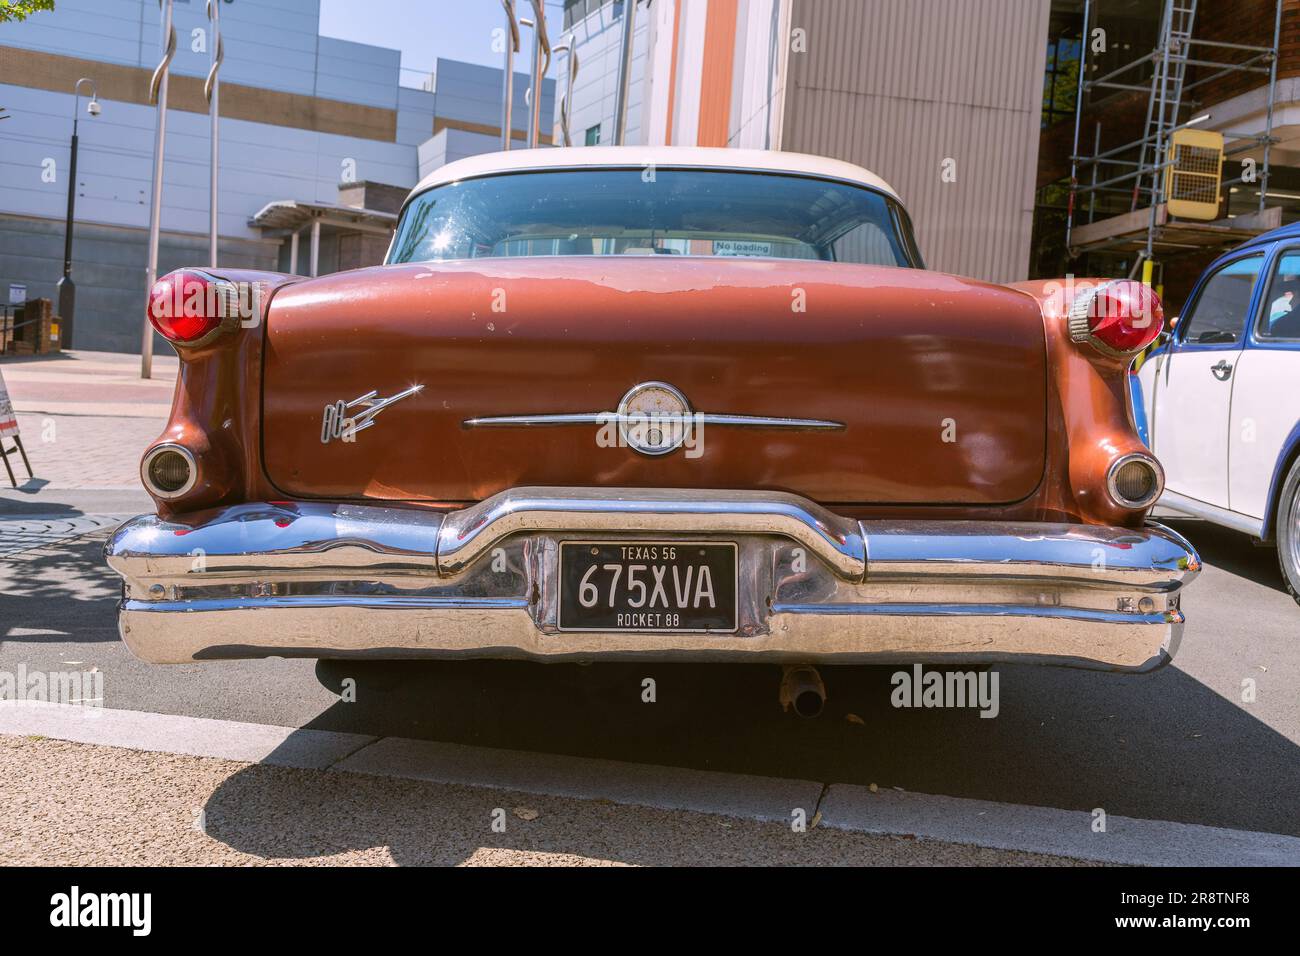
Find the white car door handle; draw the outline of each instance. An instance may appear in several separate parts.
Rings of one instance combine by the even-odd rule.
[[[1233,368],[1233,363],[1228,363],[1224,360],[1220,360],[1216,365],[1211,366],[1210,370],[1215,377],[1221,381],[1226,381],[1229,377]]]

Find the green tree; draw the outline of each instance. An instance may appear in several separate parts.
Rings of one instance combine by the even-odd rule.
[[[24,21],[30,14],[40,11],[52,11],[54,7],[54,0],[0,0],[0,23],[14,21]]]

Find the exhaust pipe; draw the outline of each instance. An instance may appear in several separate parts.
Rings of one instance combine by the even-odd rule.
[[[813,718],[821,714],[827,697],[824,684],[817,669],[811,665],[805,664],[784,665],[779,697],[783,710],[788,712],[792,708],[800,717]]]

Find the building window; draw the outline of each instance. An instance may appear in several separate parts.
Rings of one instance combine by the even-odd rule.
[[[611,0],[564,0],[564,30],[568,30],[591,14],[596,12]],[[621,13],[621,2],[617,2],[613,18],[617,20]]]
[[[589,146],[599,145],[600,141],[600,123],[586,129],[584,145]]]
[[[1077,90],[1082,39],[1064,35],[1048,41],[1042,110],[1042,128],[1047,129],[1064,119],[1074,115]]]

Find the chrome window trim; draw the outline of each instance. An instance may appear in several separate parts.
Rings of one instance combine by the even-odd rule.
[[[907,226],[906,232],[899,229],[896,239],[905,256],[909,259],[911,268],[925,270],[910,216],[899,198],[880,188],[856,180],[829,175],[786,171],[764,167],[672,164],[655,166],[656,171],[693,171],[742,173],[814,180],[850,186],[874,193],[885,201],[889,210],[899,214],[895,227]],[[623,164],[592,166],[576,164],[487,172],[433,185],[411,193],[402,204],[384,265],[436,262],[479,262],[478,258],[426,260],[405,260],[395,263],[391,258],[406,210],[415,199],[433,190],[455,186],[461,183],[497,177],[556,172],[589,172],[640,171],[646,167],[642,164]],[[795,262],[824,262],[837,260],[813,259],[795,259],[771,256],[753,256],[744,258],[768,261]],[[581,256],[585,258],[610,258],[627,259],[625,255],[601,253]],[[673,258],[715,259],[724,257],[685,254]],[[878,264],[883,268],[903,268],[896,265]],[[518,257],[482,257],[487,258],[522,258]]]

